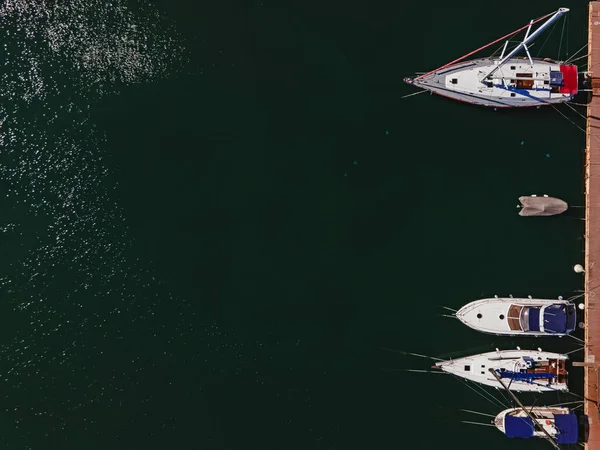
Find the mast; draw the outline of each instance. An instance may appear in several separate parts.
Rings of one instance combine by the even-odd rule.
[[[529,34],[533,21],[529,25],[525,38],[517,47],[510,52],[503,58],[500,61],[495,68],[481,80],[484,81],[491,78],[492,75],[508,60],[522,49],[525,48],[530,59],[529,52],[527,46],[527,44],[534,40],[535,38],[549,26],[570,10],[567,8],[558,8],[560,9],[556,12],[545,22],[530,35]]]
[[[532,421],[535,427],[537,421],[534,417],[523,405],[514,394],[513,392],[509,390],[502,380],[500,376],[497,374],[493,368],[489,368],[489,370],[492,374],[498,381],[512,398],[519,406],[528,416]],[[540,428],[545,433],[548,438],[550,442],[557,450],[561,450],[561,447],[555,442],[553,437],[548,433],[542,425]]]

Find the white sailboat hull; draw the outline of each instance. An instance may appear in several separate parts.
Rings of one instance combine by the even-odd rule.
[[[456,317],[464,324],[478,331],[490,334],[519,336],[541,336],[554,335],[563,336],[575,330],[577,317],[576,305],[565,300],[518,298],[487,298],[474,301],[469,303],[456,312]]]
[[[535,392],[568,391],[567,382],[567,373],[565,365],[568,356],[561,354],[536,350],[503,350],[484,353],[436,363],[434,367],[454,375],[495,388],[502,388],[502,385],[488,369],[492,369],[502,377],[504,383],[510,390],[520,392]],[[528,379],[518,379],[521,377],[531,377]],[[528,364],[533,364],[532,368]]]
[[[405,82],[439,95],[467,103],[497,108],[542,106],[570,101],[577,94],[578,88],[577,66],[566,65],[547,59],[533,59],[513,57],[498,68],[489,81],[485,79],[486,75],[497,67],[498,61],[490,58],[482,58],[461,62],[426,75],[412,79],[406,77]]]

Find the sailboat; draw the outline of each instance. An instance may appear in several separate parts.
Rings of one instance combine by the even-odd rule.
[[[554,335],[563,336],[575,330],[577,322],[576,305],[561,298],[556,300],[550,299],[522,298],[502,298],[496,297],[481,299],[468,303],[456,312],[455,316],[464,324],[476,330],[486,333],[499,335],[542,336]]]
[[[548,440],[550,444],[558,450],[561,450],[560,444],[573,444],[587,442],[589,431],[589,419],[585,414],[577,413],[569,408],[560,405],[540,406],[524,406],[507,384],[505,380],[494,369],[490,368],[489,372],[518,406],[506,409],[494,416],[485,413],[469,410],[462,411],[481,415],[494,417],[491,424],[467,421],[462,421],[469,424],[494,426],[509,438],[542,438]]]
[[[494,418],[494,425],[508,437],[519,438],[547,438],[548,435],[555,440],[557,444],[574,444],[578,442],[579,434],[578,416],[565,407],[534,407],[516,408],[510,408],[502,411]]]
[[[581,418],[584,433],[579,437],[579,417],[567,408],[559,407],[525,407],[510,389],[510,385],[506,384],[501,375],[490,369],[490,372],[520,408],[510,408],[500,412],[494,419],[494,425],[509,437],[529,438],[533,437],[546,438],[557,450],[561,450],[560,444],[574,444],[582,441],[586,442],[589,425],[586,432],[586,422],[590,423],[584,414]]]
[[[578,70],[576,65],[563,63],[549,58],[532,58],[528,46],[545,30],[568,12],[569,8],[561,8],[554,12],[533,20],[527,25],[439,68],[413,78],[404,78],[404,82],[442,96],[468,103],[496,108],[541,106],[569,101],[578,93]],[[509,41],[505,42],[500,58],[488,57],[466,60],[468,57],[496,43],[513,36],[525,29],[527,30],[524,39],[511,51],[506,53]],[[546,21],[532,32],[532,27],[542,20]],[[516,56],[521,50],[525,51],[526,57]]]
[[[520,392],[535,392],[568,391],[566,363],[568,355],[542,351],[541,349],[535,350],[522,350],[518,348],[514,350],[499,350],[446,361],[438,361],[432,367],[465,379],[493,387],[498,388],[503,384],[503,379],[508,381],[508,389]]]

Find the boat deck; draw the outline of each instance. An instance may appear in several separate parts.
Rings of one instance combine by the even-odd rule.
[[[520,323],[520,317],[523,307],[518,305],[511,305],[509,309],[508,316],[508,321],[510,330],[522,331]]]
[[[585,342],[584,393],[585,397],[584,410],[589,418],[589,438],[585,446],[587,450],[600,450],[600,413],[598,407],[599,395],[598,391],[599,377],[599,369],[595,359],[595,354],[600,351],[600,314],[598,300],[600,300],[600,265],[596,268],[596,262],[600,262],[600,70],[594,70],[594,64],[600,64],[600,1],[589,2],[588,45],[588,66],[591,70],[593,94],[587,110],[585,182],[586,201],[585,262]]]

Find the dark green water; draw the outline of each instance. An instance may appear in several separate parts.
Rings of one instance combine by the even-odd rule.
[[[495,295],[570,297],[584,285],[571,266],[583,262],[583,209],[545,220],[519,218],[515,208],[519,195],[546,194],[583,205],[584,134],[552,109],[494,112],[427,95],[400,99],[415,90],[401,83],[403,76],[432,69],[559,7],[572,7],[560,50],[571,55],[587,41],[587,2],[564,5],[554,1],[508,2],[500,10],[474,2],[429,4],[316,2],[157,2],[149,6],[121,0],[110,6],[74,1],[33,9],[26,1],[0,10],[0,23],[6,34],[0,161],[0,309],[0,388],[3,449],[280,449],[439,448],[442,439],[448,448],[549,448],[545,442],[509,441],[495,429],[461,424],[460,420],[483,420],[457,410],[464,408],[497,414],[497,408],[452,377],[404,372],[398,369],[428,369],[430,361],[383,350],[394,349],[447,357],[505,348],[541,346],[545,351],[577,350],[575,339],[519,340],[482,335],[441,314],[474,299]],[[543,56],[557,56],[562,21],[544,48]],[[581,395],[582,369],[571,369],[571,389]],[[550,395],[536,399],[538,405],[578,398]],[[563,104],[559,109],[581,127],[585,122]],[[536,56],[546,36],[531,51]]]

